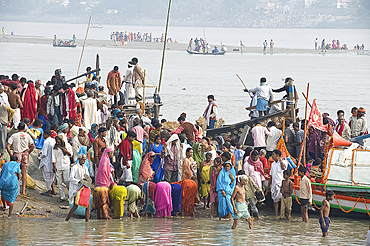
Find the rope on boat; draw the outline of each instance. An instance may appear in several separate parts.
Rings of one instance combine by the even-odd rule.
[[[293,186],[293,188],[295,197],[296,200],[299,205],[301,204],[298,199],[296,193],[296,188],[295,190]]]
[[[366,199],[364,198],[363,197],[364,201],[364,202],[366,209],[367,214],[370,216],[370,213],[366,203]]]
[[[312,201],[312,202],[315,207],[319,210],[321,210],[321,207],[318,207],[315,203],[313,198]]]
[[[346,213],[350,213],[355,208],[357,204],[360,199],[360,198],[359,196],[355,204],[351,209],[346,211],[346,210],[343,209],[341,205],[340,205],[338,200],[335,194],[334,196],[339,207],[342,211]],[[370,215],[368,211],[369,217]]]

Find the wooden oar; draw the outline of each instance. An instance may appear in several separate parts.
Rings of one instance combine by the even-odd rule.
[[[92,70],[90,71],[75,77],[70,79],[64,82],[66,82],[66,83],[74,80],[87,75],[92,73],[100,71],[101,69],[100,68],[98,69]]]
[[[239,79],[245,88],[245,90],[248,90],[245,84],[241,78],[237,73],[236,75]],[[248,92],[249,96],[252,98],[254,97]]]

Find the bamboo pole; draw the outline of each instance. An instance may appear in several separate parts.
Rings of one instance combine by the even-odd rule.
[[[309,101],[308,103],[309,87],[309,82],[307,85],[307,92],[305,98],[306,99],[305,112],[304,132],[304,136],[302,145],[298,161],[298,166],[300,165],[302,157],[303,155],[303,163],[305,167],[306,165],[306,140],[308,131],[307,128],[307,115],[308,107]]]
[[[144,73],[143,84],[143,103],[145,107],[145,96],[146,92],[145,94],[146,87],[145,89],[146,86],[145,84],[146,76],[146,69],[144,69]]]
[[[306,100],[307,100],[307,99],[306,95],[302,92],[302,94]],[[308,104],[312,109],[312,106],[310,102],[308,100]]]
[[[88,34],[91,22],[91,17],[90,15],[89,22],[86,33],[84,41],[83,48],[81,54],[79,63],[77,72],[77,76],[78,76],[80,69],[81,64],[84,51],[85,47]],[[76,82],[77,84],[77,80],[76,78]]]
[[[169,21],[170,11],[172,0],[169,0],[169,3],[167,17],[166,23],[165,36],[163,49],[162,60],[160,74],[158,89],[158,94],[160,93],[162,78],[164,64],[165,54],[166,47],[167,41],[167,37],[168,27]]]
[[[237,73],[236,75],[239,79],[245,88],[245,90],[247,90],[248,91],[248,95],[252,98],[254,97],[250,94],[245,84],[241,78]]]

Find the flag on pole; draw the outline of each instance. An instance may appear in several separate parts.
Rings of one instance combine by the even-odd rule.
[[[323,125],[323,119],[322,115],[319,110],[316,103],[316,99],[313,100],[313,101],[311,110],[309,118],[309,126],[312,126],[317,129],[325,132],[327,131],[327,127]]]

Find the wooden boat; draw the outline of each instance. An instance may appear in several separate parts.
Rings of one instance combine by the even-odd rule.
[[[76,47],[77,45],[78,44],[74,41],[72,40],[67,41],[61,40],[54,40],[53,42],[53,46],[56,47]]]
[[[205,55],[223,55],[227,52],[226,51],[222,51],[215,53],[210,53],[212,52],[205,53],[192,50],[186,49],[186,51],[190,54]]]

